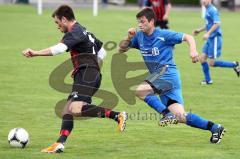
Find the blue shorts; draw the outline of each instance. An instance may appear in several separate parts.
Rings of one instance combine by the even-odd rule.
[[[202,51],[204,51],[202,52],[208,56],[208,58],[213,59],[215,59],[221,56],[222,44],[222,36],[216,36],[212,38],[210,38],[206,41]]]
[[[173,100],[177,102],[178,103],[183,105],[184,103],[182,95],[181,83],[180,74],[176,67],[171,67],[171,66],[167,68],[165,73],[161,74],[158,75],[160,76],[153,76],[155,77],[159,77],[149,81],[147,80],[146,80],[152,87],[159,88],[162,90],[166,90],[160,94],[160,98],[164,105],[168,105],[167,104],[169,100]],[[151,75],[157,74],[157,72],[156,72]],[[169,82],[170,84],[170,85],[168,84]]]
[[[180,104],[184,104],[183,96],[182,95],[181,82],[180,75],[179,71],[175,68],[171,68],[171,66],[163,75],[161,78],[163,80],[165,80],[172,83],[173,84],[173,88],[168,92],[160,96],[160,98],[163,104],[166,106],[169,100],[173,100]]]

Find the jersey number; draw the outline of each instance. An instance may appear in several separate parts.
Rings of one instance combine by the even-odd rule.
[[[90,41],[94,44],[95,44],[95,40],[91,35],[90,33],[88,36],[88,37]],[[93,54],[97,54],[96,53],[93,45]]]

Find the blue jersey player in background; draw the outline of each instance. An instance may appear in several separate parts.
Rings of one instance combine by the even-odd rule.
[[[206,30],[206,32],[203,37],[204,40],[206,40],[205,44],[203,48],[203,53],[200,58],[200,61],[202,65],[202,68],[205,78],[201,83],[202,84],[211,84],[213,83],[211,79],[209,68],[209,65],[213,67],[233,68],[239,78],[240,74],[240,71],[239,62],[237,61],[232,62],[215,60],[221,56],[222,46],[222,31],[220,25],[220,20],[218,11],[215,6],[213,6],[211,2],[213,0],[201,0],[202,5],[206,8],[205,17],[206,24],[204,27],[194,30],[193,33],[195,35],[199,34],[201,32]],[[209,58],[209,63],[208,65],[207,59]]]
[[[145,8],[136,15],[139,24],[140,32],[133,28],[128,29],[128,36],[120,43],[119,48],[120,53],[126,52],[130,48],[135,48],[139,50],[145,62],[150,74],[143,83],[139,85],[136,91],[137,98],[138,97],[163,116],[159,123],[160,126],[165,126],[168,124],[184,123],[190,126],[205,130],[209,130],[212,134],[210,140],[211,143],[219,143],[225,131],[223,126],[216,124],[201,117],[195,114],[185,112],[183,104],[180,75],[178,70],[174,62],[173,57],[174,45],[185,41],[188,43],[190,51],[190,57],[194,63],[198,61],[198,55],[194,38],[190,35],[167,30],[162,30],[159,28],[155,28],[154,24],[155,20],[155,15],[152,9],[148,8]]]

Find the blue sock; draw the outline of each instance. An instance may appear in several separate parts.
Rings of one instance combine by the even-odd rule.
[[[163,111],[167,110],[167,108],[161,101],[158,97],[159,96],[157,96],[153,94],[150,94],[146,96],[144,100],[147,104],[159,113],[163,113]]]
[[[235,62],[221,61],[215,61],[214,63],[214,67],[220,67],[233,68],[237,66]]]
[[[199,128],[204,130],[208,130],[208,125],[209,121],[195,114],[189,113],[188,113],[186,117],[186,124],[192,127]]]
[[[207,62],[205,62],[200,65],[202,65],[202,69],[205,77],[205,81],[207,82],[211,81],[210,73],[209,68],[209,66]]]
[[[188,113],[186,117],[186,124],[192,127],[199,128],[199,129],[208,130],[212,132],[216,132],[214,131],[221,125],[217,124],[216,124],[201,117],[195,114],[189,113]]]

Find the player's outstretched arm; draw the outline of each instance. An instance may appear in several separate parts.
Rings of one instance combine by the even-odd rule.
[[[205,31],[205,27],[203,27],[193,30],[193,35],[195,36],[204,31]]]
[[[58,44],[48,48],[44,49],[38,51],[30,49],[31,48],[26,49],[22,52],[23,56],[27,57],[30,58],[28,57],[43,56],[51,56],[63,53],[64,52],[68,49],[66,45],[62,43],[60,43]]]
[[[26,49],[22,52],[23,56],[27,57],[30,58],[28,57],[43,56],[52,56],[52,54],[50,48],[47,48],[39,51],[33,50],[29,48],[27,49]]]
[[[120,42],[118,52],[121,53],[127,52],[129,48],[129,43],[130,45],[131,39],[135,36],[136,32],[136,29],[135,28],[131,28],[128,30],[128,34],[126,38]]]
[[[194,63],[198,62],[199,58],[198,53],[196,47],[196,43],[194,38],[192,38],[194,37],[188,34],[185,34],[183,38],[184,39],[182,40],[187,42],[189,46],[190,56],[192,60],[193,64]]]

